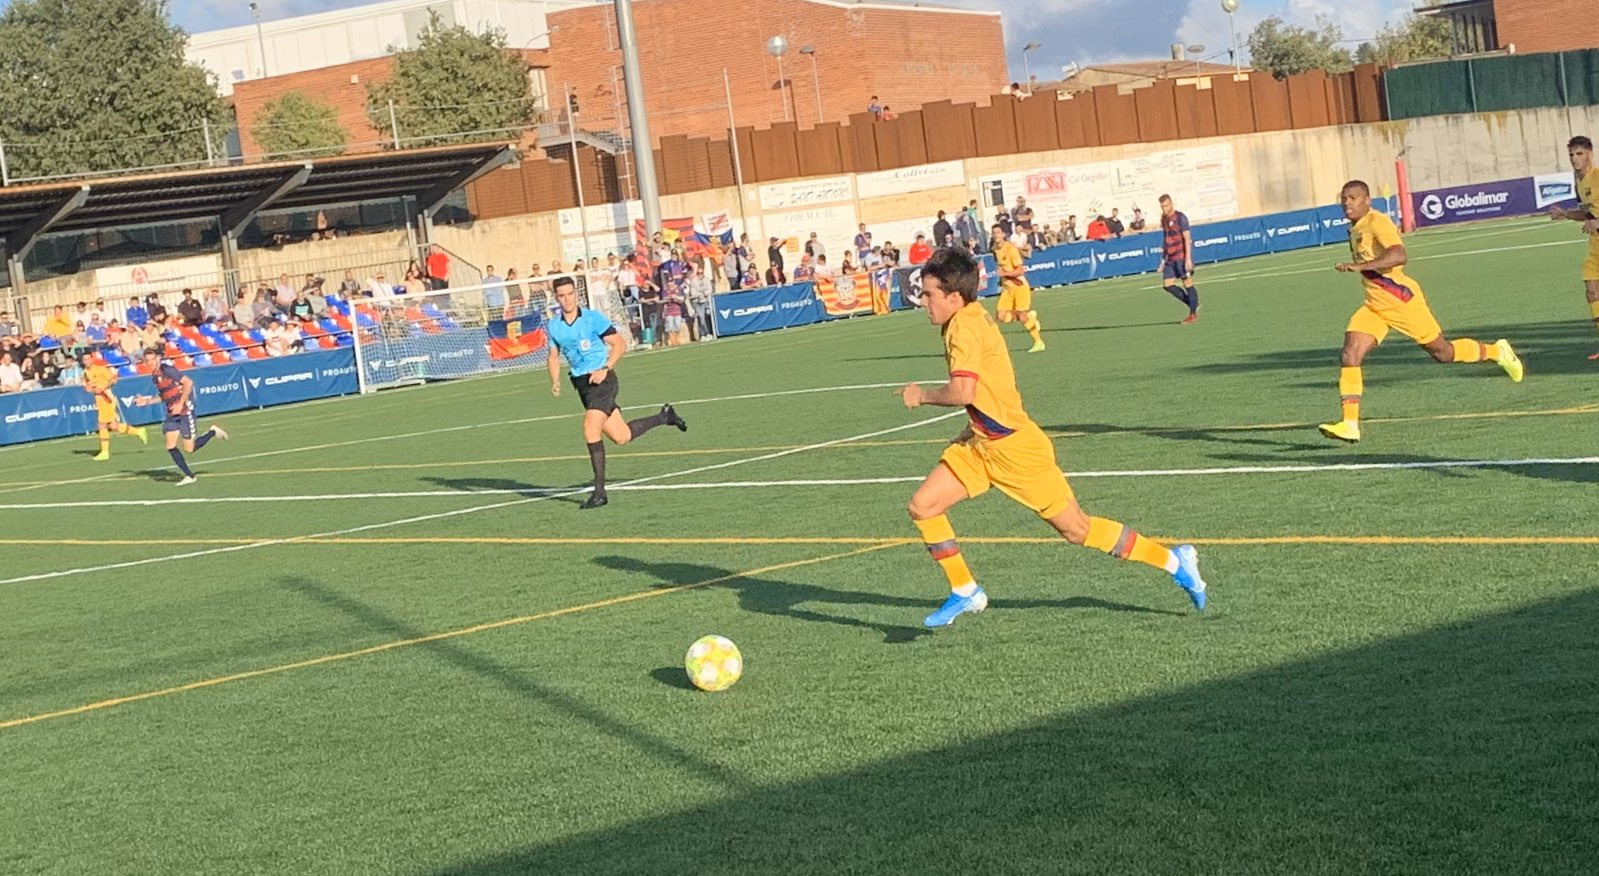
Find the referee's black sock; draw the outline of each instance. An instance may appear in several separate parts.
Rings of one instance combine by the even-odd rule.
[[[594,475],[594,491],[598,493],[604,493],[606,480],[605,469],[606,465],[605,446],[603,440],[587,444]]]
[[[188,465],[183,454],[179,448],[169,448],[169,454],[181,472],[187,477],[194,477],[194,474]]]
[[[669,414],[664,407],[659,413],[629,421],[628,426],[630,430],[632,440],[637,438],[655,427],[666,424],[669,420]]]

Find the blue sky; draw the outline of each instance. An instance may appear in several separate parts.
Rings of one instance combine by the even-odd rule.
[[[1221,53],[1215,60],[1225,63],[1230,40],[1227,15],[1220,10],[1220,0],[938,0],[947,4],[1004,12],[1007,56],[1016,79],[1022,78],[1021,47],[1031,40],[1042,44],[1029,58],[1033,72],[1043,79],[1056,79],[1063,64],[1168,58],[1172,42],[1206,45],[1206,55]],[[1240,44],[1257,21],[1275,14],[1293,23],[1310,24],[1318,13],[1333,18],[1351,40],[1369,37],[1385,22],[1399,20],[1418,0],[1242,0],[1237,20]],[[251,23],[247,0],[172,0],[173,19],[192,33]],[[272,19],[361,5],[371,0],[259,0],[265,18]]]

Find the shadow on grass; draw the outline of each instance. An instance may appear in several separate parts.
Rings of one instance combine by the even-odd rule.
[[[437,658],[527,700],[558,711],[570,718],[587,724],[595,732],[611,736],[632,746],[645,755],[665,764],[683,769],[708,782],[733,791],[748,791],[752,785],[736,772],[682,749],[670,740],[653,735],[639,726],[623,722],[586,703],[533,681],[518,671],[495,662],[456,642],[446,639],[435,639],[415,646]],[[419,639],[432,632],[405,625],[375,608],[309,579],[296,577],[279,580],[278,586],[285,591],[308,599],[358,621],[369,629],[396,639]]]
[[[919,624],[921,618],[936,608],[944,594],[933,587],[926,598],[899,597],[865,591],[843,590],[764,577],[732,577],[736,573],[722,568],[686,563],[663,563],[622,556],[600,556],[593,562],[611,570],[650,575],[657,579],[656,587],[672,587],[728,578],[710,586],[737,592],[742,610],[778,617],[871,630],[883,636],[885,644],[903,644],[931,634]],[[1185,613],[1117,603],[1090,597],[1075,597],[1053,600],[991,598],[988,611],[1024,609],[1096,610],[1181,616]],[[839,612],[822,610],[823,606],[876,606],[903,609],[910,624],[890,624],[868,621]]]
[[[1592,669],[1599,664],[1599,590],[1497,615],[1080,713],[1064,714],[1016,730],[896,757],[845,772],[730,795],[721,801],[558,842],[528,846],[450,868],[460,874],[563,873],[1063,873],[1581,873],[1599,855],[1599,684]]]
[[[1364,464],[1413,465],[1411,469],[1444,478],[1470,477],[1479,472],[1494,471],[1530,478],[1571,483],[1599,483],[1599,463],[1533,463],[1509,465],[1448,465],[1450,463],[1475,461],[1413,454],[1363,454],[1343,452],[1309,458],[1289,459],[1267,454],[1239,452],[1211,454],[1210,458],[1220,461],[1244,464],[1273,464],[1360,465]]]
[[[580,505],[586,499],[587,485],[565,486],[540,486],[506,478],[447,478],[430,476],[421,479],[437,486],[468,493],[475,492],[506,492],[519,493],[529,497],[545,496],[551,500]],[[574,495],[560,495],[569,491]]]
[[[685,667],[681,665],[660,667],[650,672],[650,677],[659,683],[674,688],[691,691],[696,689],[689,679]]]
[[[1130,324],[1119,324],[1079,326],[1070,325],[1054,327],[1046,327],[1041,329],[1043,334],[1113,331],[1151,327],[1178,326],[1179,320],[1173,319],[1167,321]]]

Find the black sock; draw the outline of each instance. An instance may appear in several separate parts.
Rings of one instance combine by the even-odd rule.
[[[1199,294],[1196,288],[1191,286],[1186,288],[1187,296],[1187,303],[1190,309],[1191,314],[1196,313],[1199,306]]]
[[[195,450],[197,451],[203,448],[215,435],[215,429],[210,429],[198,438],[195,443]]]
[[[169,448],[169,454],[181,472],[187,477],[194,477],[194,474],[188,465],[181,450],[175,448]]]
[[[594,475],[594,490],[601,493],[605,492],[605,446],[603,440],[587,444]]]
[[[629,421],[628,425],[633,439],[637,438],[655,427],[666,424],[668,419],[664,410],[652,415]]]
[[[1162,287],[1172,296],[1185,304],[1189,304],[1189,299],[1186,291],[1183,286],[1175,285],[1167,285]]]

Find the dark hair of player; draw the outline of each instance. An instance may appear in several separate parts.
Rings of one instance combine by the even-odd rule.
[[[1345,183],[1341,191],[1357,190],[1363,194],[1370,196],[1370,189],[1368,184],[1361,180],[1352,180]]]
[[[1593,150],[1593,144],[1591,139],[1586,136],[1579,135],[1571,138],[1567,145],[1568,150],[1579,148],[1591,151]]]
[[[936,250],[922,268],[923,277],[931,276],[938,279],[941,289],[947,292],[958,292],[966,303],[977,301],[980,281],[980,268],[975,258],[963,249],[951,248],[941,248]]]
[[[571,286],[575,288],[575,279],[569,276],[561,276],[554,280],[552,284],[552,289],[558,289],[563,286]]]
[[[1172,197],[1168,194],[1163,194],[1159,196],[1158,201],[1160,203],[1167,203],[1172,202]]]

